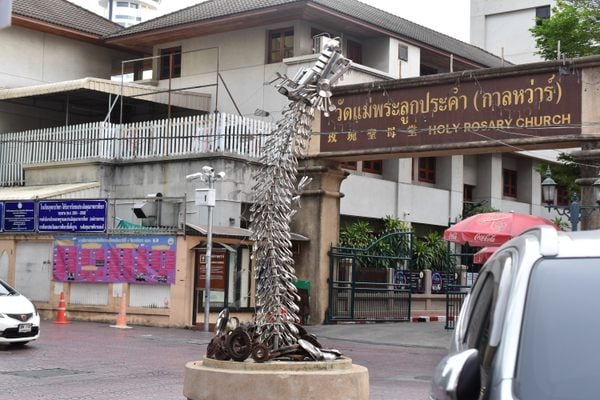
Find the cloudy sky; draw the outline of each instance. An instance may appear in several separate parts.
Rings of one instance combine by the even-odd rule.
[[[360,0],[363,2],[419,24],[467,42],[469,41],[469,28],[470,0]],[[166,12],[170,12],[201,2],[197,0],[162,0],[162,5]]]

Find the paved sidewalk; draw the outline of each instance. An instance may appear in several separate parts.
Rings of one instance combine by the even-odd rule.
[[[445,330],[445,322],[409,323],[404,322],[400,323],[347,324],[308,326],[307,330],[317,335],[318,338],[323,338],[347,341],[352,341],[367,344],[387,345],[409,347],[416,347],[447,350],[449,348],[452,332],[451,330]]]
[[[183,373],[186,362],[200,360],[206,354],[206,346],[213,334],[197,330],[135,326],[130,329],[114,329],[108,324],[72,321],[69,325],[57,325],[49,321],[42,321],[41,339],[22,348],[0,347],[0,400],[28,399],[53,400],[183,400]],[[446,353],[452,332],[445,330],[443,322],[417,323],[397,323],[306,326],[307,330],[315,334],[324,347],[337,349],[356,363],[369,369],[370,400],[410,400],[427,399],[433,368]]]

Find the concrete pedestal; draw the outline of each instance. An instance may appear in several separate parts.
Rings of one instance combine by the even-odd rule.
[[[352,364],[351,359],[347,358],[325,362],[302,362],[272,361],[264,363],[256,363],[251,360],[243,362],[221,361],[206,358],[202,361],[187,362],[185,369],[183,394],[189,400],[293,400],[297,399],[308,400],[369,400],[369,385],[368,370],[364,367]]]

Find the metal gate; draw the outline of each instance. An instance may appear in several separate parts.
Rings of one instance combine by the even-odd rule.
[[[446,322],[445,329],[455,329],[455,322],[458,317],[462,304],[467,295],[470,291],[471,285],[448,285],[446,296]]]
[[[461,273],[466,273],[466,276],[460,277],[455,284],[447,284],[446,295],[446,320],[445,329],[454,329],[464,300],[470,291],[473,284],[477,276],[476,269],[473,263],[473,253],[453,253],[452,256],[457,260],[457,264],[467,266],[467,271],[461,271]]]
[[[327,315],[327,323],[343,321],[410,321],[411,311],[411,288],[405,277],[409,274],[408,266],[411,258],[412,232],[402,232],[389,233],[363,249],[355,248],[331,247],[330,254],[329,305]]]

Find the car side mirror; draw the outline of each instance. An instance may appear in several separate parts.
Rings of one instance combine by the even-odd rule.
[[[469,349],[458,353],[447,356],[438,364],[433,377],[430,399],[435,400],[478,400],[481,388],[481,381],[479,357],[479,352],[475,349]]]

